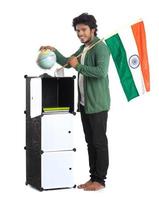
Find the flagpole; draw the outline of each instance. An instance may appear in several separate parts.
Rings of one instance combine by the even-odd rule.
[[[87,51],[88,51],[93,48],[93,47],[105,39],[103,38],[97,41],[97,42],[92,45],[88,47],[88,49],[83,51],[83,52],[76,56],[76,58],[78,58],[84,53]],[[65,67],[69,64],[67,62],[66,64],[61,67]]]

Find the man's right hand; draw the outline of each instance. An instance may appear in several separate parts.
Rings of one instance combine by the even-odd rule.
[[[54,47],[50,46],[41,46],[39,50],[40,50],[40,51],[49,49],[51,51],[55,51],[56,49]]]

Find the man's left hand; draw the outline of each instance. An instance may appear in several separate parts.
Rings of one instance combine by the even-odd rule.
[[[79,63],[77,57],[73,56],[71,56],[68,61],[68,63],[71,67],[76,68]]]

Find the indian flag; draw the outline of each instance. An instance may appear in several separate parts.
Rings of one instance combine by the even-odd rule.
[[[149,67],[147,51],[146,42],[146,38],[143,20],[138,22],[130,26],[123,29],[117,33],[106,39],[105,40],[106,43],[110,51],[116,67],[120,80],[122,86],[128,101],[129,101],[134,98],[145,93],[146,92],[150,91],[150,82]]]

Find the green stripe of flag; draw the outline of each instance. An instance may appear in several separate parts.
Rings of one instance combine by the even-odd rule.
[[[111,53],[120,79],[121,83],[122,86],[128,101],[129,101],[134,98],[138,96],[139,96],[139,94],[135,85],[135,83],[133,79],[133,77],[129,68],[129,66],[127,60],[126,52],[123,45],[121,40],[119,34],[116,34],[107,39],[105,41],[107,45],[108,46]]]

